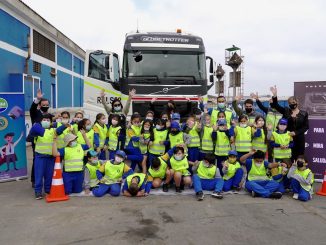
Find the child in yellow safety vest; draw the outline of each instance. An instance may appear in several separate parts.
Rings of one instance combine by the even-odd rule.
[[[270,139],[272,131],[270,129],[268,132],[266,125],[265,120],[262,116],[258,115],[255,119],[254,123],[252,127],[252,148],[256,150],[259,150],[265,153],[267,152],[268,139],[269,140]]]
[[[108,129],[107,136],[108,134],[108,145],[109,155],[109,159],[113,159],[117,150],[119,149],[118,143],[121,130],[120,121],[120,115],[116,114],[112,114],[114,115],[110,115],[111,120],[110,125]]]
[[[201,143],[199,156],[198,160],[201,161],[207,153],[208,154],[212,154],[214,151],[213,132],[213,127],[211,124],[211,116],[208,114],[204,114],[204,115],[202,118],[201,123],[197,127],[201,129],[200,134]]]
[[[117,150],[114,159],[111,159],[103,163],[100,167],[96,172],[97,178],[100,180],[99,187],[92,190],[93,195],[96,197],[101,197],[108,193],[112,196],[119,196],[121,191],[121,184],[123,180],[133,173],[132,169],[127,165],[123,162],[126,160],[127,156],[125,152],[121,150]]]
[[[108,137],[108,128],[106,124],[106,118],[104,114],[102,113],[100,113],[96,115],[96,120],[93,127],[94,133],[94,146],[95,150],[99,153],[99,159],[104,160],[106,160],[106,151],[108,148],[107,146],[109,138]]]
[[[131,124],[129,128],[127,130],[127,135],[125,151],[127,155],[129,160],[131,161],[131,167],[134,171],[137,165],[140,170],[142,170],[143,155],[142,155],[140,147],[140,139],[142,126],[141,123],[141,118],[140,114],[136,113],[131,116],[131,121],[130,119]]]
[[[65,135],[69,133],[74,133],[74,129],[72,124],[71,126],[69,123],[70,117],[70,113],[67,111],[63,111],[61,114],[61,120],[57,120],[57,128],[63,125],[66,125],[66,129],[64,130],[62,134],[58,135],[57,140],[57,145],[58,149],[64,148],[64,142],[63,140]]]
[[[204,194],[202,190],[213,191],[211,196],[215,198],[222,199],[223,197],[222,193],[223,185],[223,179],[218,168],[216,167],[215,162],[215,155],[210,153],[205,155],[203,160],[198,162],[198,161],[194,164],[193,169],[194,174],[192,177],[194,187],[198,201],[202,201],[204,198]]]
[[[288,169],[291,165],[291,157],[292,153],[291,149],[293,146],[293,139],[292,137],[287,130],[287,128],[288,120],[283,118],[279,120],[278,126],[278,130],[273,132],[271,138],[270,143],[273,148],[273,155],[276,163],[277,162],[283,162],[287,163],[288,167]]]
[[[76,193],[80,193],[83,189],[84,165],[83,158],[84,160],[84,151],[88,150],[90,146],[90,143],[86,135],[85,131],[81,130],[81,134],[82,134],[86,144],[82,145],[77,143],[77,136],[73,134],[68,134],[64,136],[65,147],[58,150],[55,142],[54,141],[52,152],[54,157],[61,156],[63,163],[63,179],[65,191],[66,194]],[[56,137],[54,135],[54,140]]]
[[[170,131],[168,135],[169,145],[168,149],[169,148],[170,149],[178,145],[182,144],[185,146],[189,144],[190,142],[190,136],[187,134],[181,131],[180,125],[178,122],[174,121],[171,124]]]
[[[169,166],[171,170],[171,174],[173,177],[175,184],[176,192],[182,193],[181,192],[184,186],[190,186],[192,182],[189,170],[189,163],[183,147],[179,146],[176,146],[173,151],[173,155],[170,159],[169,162]]]
[[[306,159],[303,155],[300,155],[290,168],[288,173],[287,176],[291,181],[291,186],[293,190],[294,196],[293,194],[293,198],[298,200],[305,201],[311,200],[312,198],[313,191],[314,175],[311,170],[307,167],[308,163]]]
[[[131,197],[138,196],[136,197],[141,197],[146,196],[149,194],[150,190],[149,186],[147,184],[147,177],[145,174],[141,173],[135,173],[133,174],[132,174],[127,177],[122,190],[124,196]]]
[[[85,166],[84,175],[84,186],[85,194],[89,195],[91,191],[99,186],[99,181],[96,174],[96,171],[99,170],[99,169],[103,162],[99,160],[98,161],[98,156],[97,152],[93,150],[89,150],[87,153],[87,162]]]
[[[217,162],[217,166],[219,169],[223,177],[223,173],[222,169],[223,165],[222,163],[228,158],[228,153],[231,149],[231,139],[233,135],[233,127],[229,128],[228,130],[227,122],[222,116],[219,120],[218,118],[217,124],[213,126],[213,130],[212,137],[215,143],[215,149],[214,153],[216,157]],[[223,115],[225,113],[223,112],[219,112],[219,115]]]
[[[84,118],[84,114],[80,111],[77,111],[75,114],[74,118],[72,120],[71,124],[73,128],[73,134],[75,134],[76,135],[78,131],[78,123]]]
[[[166,124],[165,120],[159,119],[156,122],[155,128],[153,130],[153,141],[149,141],[148,154],[148,166],[150,166],[152,162],[153,158],[158,157],[164,155],[166,149],[166,145],[170,142],[167,141],[168,130],[166,128]]]
[[[231,190],[232,189],[236,191],[238,191],[241,189],[240,185],[244,172],[240,164],[237,160],[238,155],[236,151],[233,150],[228,152],[228,158],[223,164],[223,169],[222,167],[224,181],[223,190],[224,191],[226,192]]]
[[[238,154],[238,158],[239,158],[244,155],[251,151],[252,147],[252,130],[249,124],[247,115],[241,114],[243,115],[239,116],[238,123],[239,121],[239,126],[235,126],[234,131],[234,139],[236,150]]]
[[[279,185],[278,191],[284,194],[285,193],[285,189],[288,189],[290,186],[290,182],[288,178],[287,177],[288,171],[287,164],[285,163],[279,163],[279,164],[278,168],[274,168],[270,170],[271,177],[280,184]]]
[[[147,181],[149,188],[152,187],[156,188],[160,187],[163,182],[162,186],[163,192],[168,192],[168,186],[172,178],[170,167],[169,167],[167,162],[171,157],[172,156],[175,149],[175,147],[171,149],[168,152],[162,156],[154,158],[151,165],[148,170],[147,177],[148,175]]]
[[[139,142],[139,146],[143,159],[141,164],[142,170],[142,172],[146,174],[147,173],[147,169],[148,151],[149,141],[154,141],[153,124],[153,119],[145,119],[143,122],[141,130],[141,133]]]
[[[190,137],[190,141],[187,146],[188,154],[188,160],[192,162],[198,161],[199,157],[200,139],[200,130],[202,130],[198,127],[199,123],[199,122],[196,121],[196,117],[193,115],[189,117],[188,117],[187,121],[183,128],[183,132],[189,135]],[[190,171],[192,170],[190,169],[189,169]]]
[[[90,147],[89,150],[85,151],[84,163],[86,164],[88,161],[87,157],[86,156],[88,151],[93,150],[94,150],[94,131],[90,120],[85,118],[78,123],[77,142],[79,144],[86,144],[86,143],[83,136],[81,132],[81,130],[85,131],[87,137],[90,143]]]

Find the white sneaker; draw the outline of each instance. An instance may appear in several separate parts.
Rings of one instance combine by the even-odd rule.
[[[298,200],[298,193],[294,193],[293,198],[294,199]]]

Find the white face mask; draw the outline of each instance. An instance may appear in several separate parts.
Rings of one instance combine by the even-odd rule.
[[[257,127],[263,127],[264,125],[264,121],[258,121],[257,123]]]
[[[62,123],[65,124],[69,123],[69,119],[62,119]]]
[[[147,120],[151,120],[152,122],[153,118],[154,117],[146,117]]]
[[[81,118],[77,118],[75,119],[77,123],[78,122],[79,122],[83,119]]]
[[[74,141],[70,143],[70,147],[76,147],[77,145],[77,141]]]
[[[150,127],[144,127],[145,132],[146,131],[149,131],[150,129]]]
[[[50,128],[50,124],[51,125],[50,121],[42,121],[41,123],[42,127],[46,129]]]
[[[138,123],[134,123],[133,126],[139,127],[140,125],[139,121]]]
[[[163,129],[162,128],[162,126],[158,125],[156,125],[156,129],[159,130]]]
[[[242,128],[243,128],[247,127],[247,123],[241,123],[238,125]]]
[[[56,121],[57,123],[61,123],[63,121],[61,120],[63,119],[60,118],[56,119]]]
[[[114,107],[115,112],[116,111],[120,111],[121,110],[121,106],[116,106],[118,107]]]
[[[116,126],[118,123],[118,121],[116,120],[112,120],[111,122],[113,126]]]
[[[260,166],[264,163],[256,163],[255,161],[255,165],[258,167],[262,167]]]
[[[90,131],[92,129],[92,125],[88,125],[85,127],[87,131]]]
[[[174,155],[175,160],[179,161],[183,159],[183,156],[181,155]]]
[[[115,162],[120,163],[124,160],[120,157],[118,156],[117,156],[115,156]]]

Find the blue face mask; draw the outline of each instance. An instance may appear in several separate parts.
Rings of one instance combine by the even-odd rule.
[[[46,129],[50,128],[50,123],[51,125],[50,121],[42,121],[41,123],[42,127]]]
[[[224,109],[225,107],[225,103],[218,103],[218,108],[220,109]]]
[[[121,106],[118,106],[114,107],[114,110],[117,111],[121,111]]]

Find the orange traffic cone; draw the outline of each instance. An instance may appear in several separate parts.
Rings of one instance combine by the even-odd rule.
[[[324,177],[321,189],[315,194],[326,196],[326,171],[325,169]]]
[[[57,156],[55,162],[54,171],[53,175],[52,184],[50,192],[50,194],[46,196],[46,201],[48,202],[65,201],[69,199],[69,196],[65,194],[64,186],[62,176],[62,172],[61,167],[60,158],[61,157]]]

